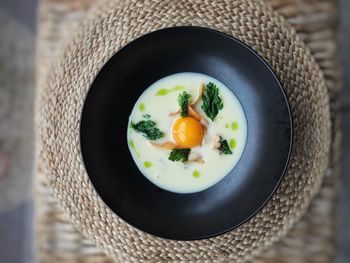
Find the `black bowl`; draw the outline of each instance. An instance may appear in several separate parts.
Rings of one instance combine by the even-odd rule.
[[[290,110],[286,97],[279,81],[267,63],[253,50],[235,38],[211,29],[196,27],[174,27],[153,32],[136,39],[117,52],[99,72],[90,89],[83,108],[81,123],[81,151],[87,172],[96,190],[104,201],[117,215],[136,228],[160,237],[179,240],[192,240],[212,237],[233,229],[245,222],[259,211],[270,198],[281,181],[288,163],[292,142],[292,123]],[[232,90],[243,106],[248,121],[248,134],[246,147],[239,163],[224,179],[206,190],[190,194],[177,194],[158,188],[143,176],[136,166],[129,151],[126,138],[128,118],[137,99],[148,86],[165,76],[181,72],[197,72],[206,74],[219,80]]]

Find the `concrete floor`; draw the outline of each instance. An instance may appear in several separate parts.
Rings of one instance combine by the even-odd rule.
[[[350,206],[349,202],[350,198],[350,137],[348,136],[350,133],[350,15],[350,0],[341,0],[342,7],[341,10],[342,23],[341,21],[342,39],[342,60],[344,68],[344,89],[341,98],[342,103],[343,131],[343,156],[342,154],[343,169],[340,186],[339,203],[338,210],[340,217],[340,223],[338,239],[339,241],[339,250],[337,254],[336,263],[345,263],[350,262]],[[32,200],[25,200],[17,206],[4,212],[0,212],[0,247],[1,263],[28,263],[33,262],[33,248],[32,219]],[[38,0],[0,0],[0,11],[4,12],[9,16],[35,35],[36,13],[37,4]],[[1,42],[7,36],[0,36]]]

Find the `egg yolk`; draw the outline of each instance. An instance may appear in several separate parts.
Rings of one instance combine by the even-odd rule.
[[[178,118],[174,123],[172,129],[172,134],[173,138],[178,146],[185,148],[191,148],[201,144],[203,139],[203,128],[199,122],[193,118],[189,117],[185,117],[183,118]]]

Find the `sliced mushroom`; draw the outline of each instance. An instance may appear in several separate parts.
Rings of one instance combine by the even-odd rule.
[[[180,114],[180,108],[175,112],[171,112],[167,115],[169,116],[173,116],[179,114]]]
[[[194,162],[203,163],[205,162],[201,155],[197,152],[194,152],[192,151],[189,156],[188,159],[187,163],[188,162]]]
[[[201,115],[196,112],[191,106],[188,106],[188,112],[189,116],[193,118],[198,121],[201,121],[203,119]]]
[[[216,134],[213,136],[213,140],[212,149],[218,149],[220,146],[220,136]]]
[[[209,126],[208,125],[208,121],[207,120],[203,118],[203,119],[200,120],[201,125],[205,127]]]
[[[203,164],[205,163],[205,160],[201,158],[193,160],[191,160],[187,161],[190,162],[195,162]]]
[[[199,88],[199,91],[197,96],[196,99],[191,102],[190,105],[193,106],[198,103],[201,99],[205,88],[205,84],[203,83],[202,82]]]
[[[177,148],[179,147],[175,144],[171,142],[165,142],[160,144],[152,142],[153,141],[149,141],[149,144],[154,147],[170,150]]]

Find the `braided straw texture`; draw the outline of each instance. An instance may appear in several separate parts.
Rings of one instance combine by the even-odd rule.
[[[308,50],[284,20],[263,3],[252,1],[154,1],[104,1],[91,12],[74,39],[64,50],[63,55],[50,74],[48,83],[39,78],[39,85],[46,86],[38,92],[36,123],[38,130],[38,141],[40,145],[38,163],[40,172],[48,175],[49,182],[57,199],[76,227],[87,237],[92,240],[120,262],[196,261],[203,262],[241,261],[259,253],[283,236],[305,211],[321,184],[323,175],[326,170],[331,138],[330,130],[329,101],[324,78],[318,66]],[[92,81],[103,64],[121,47],[136,37],[154,30],[175,25],[194,25],[210,27],[235,36],[252,47],[269,62],[282,82],[287,94],[292,108],[294,127],[294,144],[290,164],[282,184],[264,209],[246,224],[227,234],[214,238],[200,241],[182,242],[159,239],[136,230],[122,221],[105,206],[93,189],[80,159],[79,144],[79,120],[83,99]]]

